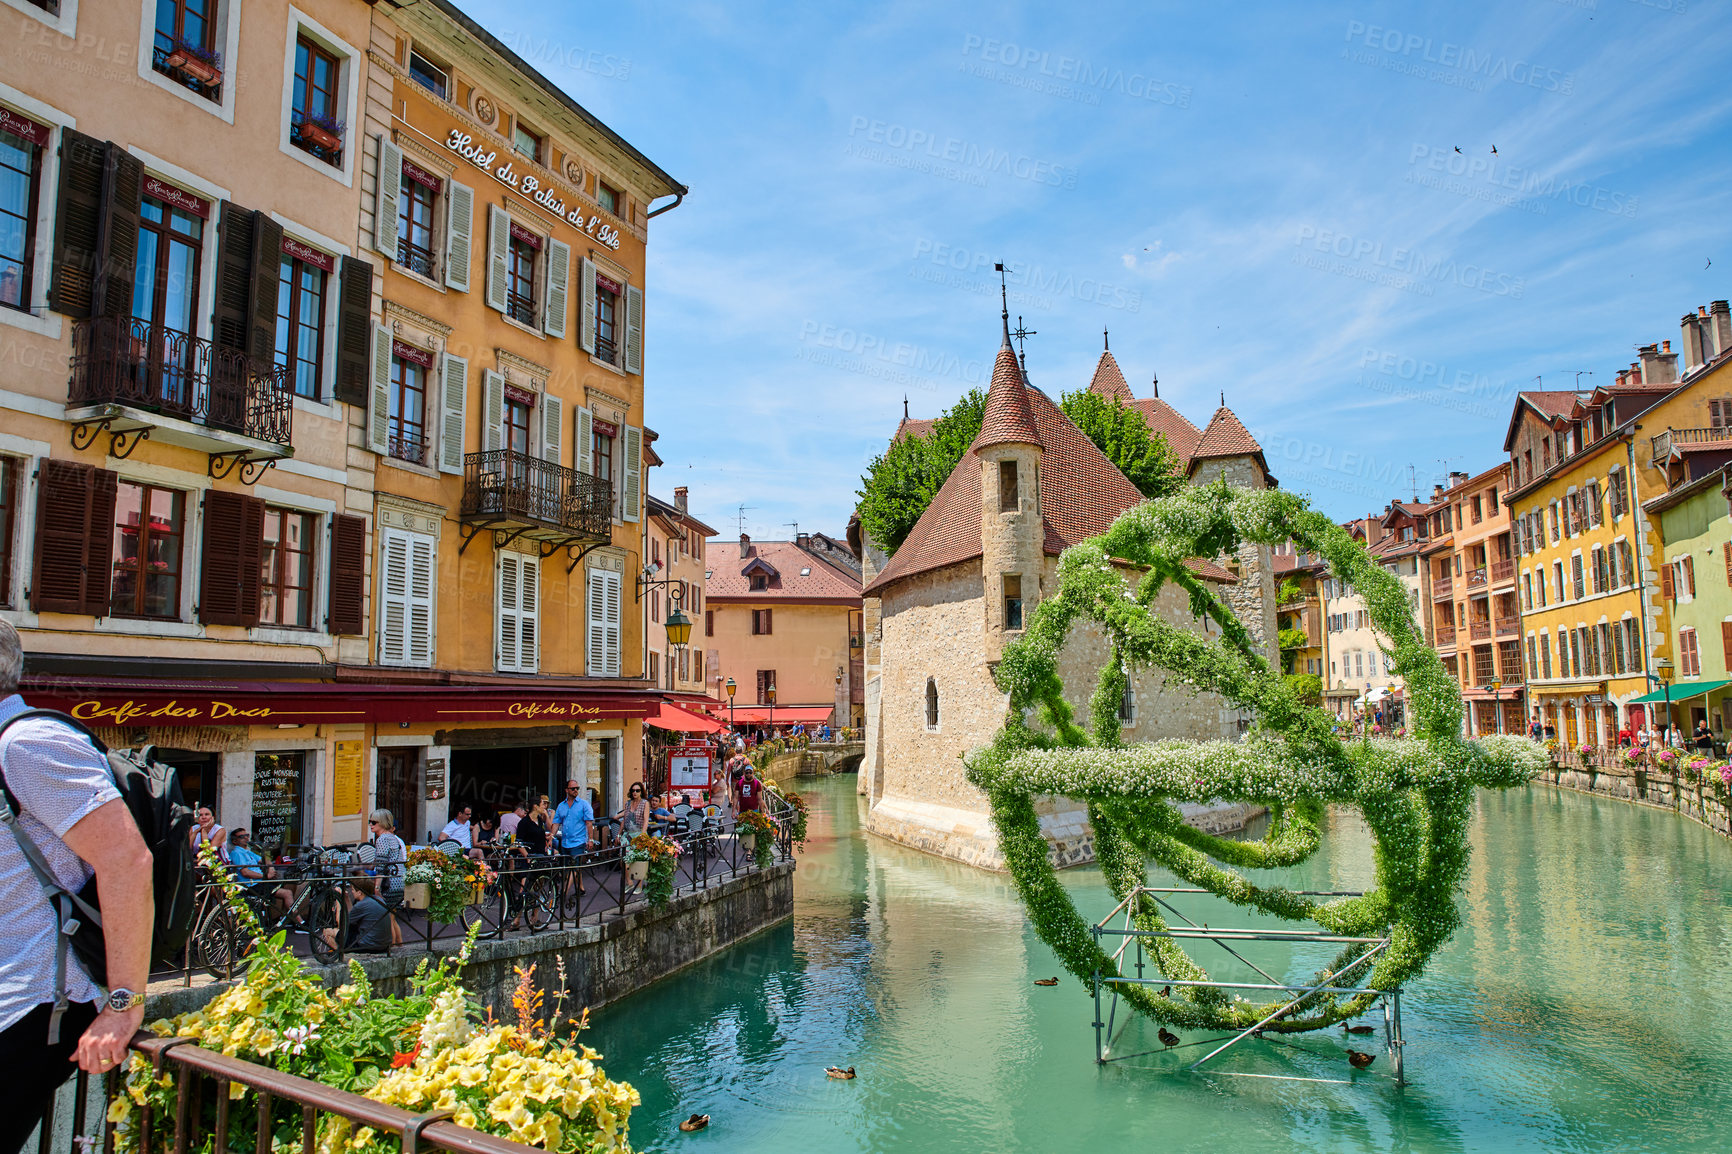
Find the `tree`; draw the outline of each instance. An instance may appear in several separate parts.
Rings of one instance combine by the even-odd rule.
[[[980,431],[987,395],[977,387],[963,396],[937,420],[927,436],[904,436],[893,442],[885,452],[873,459],[863,480],[858,511],[863,531],[888,554],[894,554]]]
[[[1063,395],[1060,405],[1067,417],[1106,455],[1146,498],[1155,499],[1176,493],[1185,483],[1179,460],[1162,435],[1151,432],[1143,415],[1118,397],[1109,398],[1084,390]]]
[[[1283,680],[1294,692],[1302,704],[1313,706],[1322,705],[1322,679],[1316,674],[1288,673],[1283,676]]]

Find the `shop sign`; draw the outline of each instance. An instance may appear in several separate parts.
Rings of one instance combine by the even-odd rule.
[[[586,216],[581,206],[569,210],[553,189],[542,187],[538,178],[531,174],[517,175],[510,157],[498,166],[493,165],[499,153],[474,142],[472,136],[452,128],[446,142],[447,147],[500,182],[528,197],[600,243],[616,251],[621,246],[618,229],[603,222],[599,215]]]
[[[330,255],[298,241],[291,237],[284,236],[280,250],[286,255],[330,273],[335,271],[335,258]]]
[[[208,220],[211,206],[210,201],[147,174],[143,182],[143,194]]]
[[[446,758],[427,759],[425,766],[425,800],[432,801],[443,799],[446,793]]]
[[[338,741],[336,745],[332,790],[333,816],[360,815],[363,805],[364,759],[365,743],[361,741]]]
[[[533,695],[500,692],[477,687],[371,693],[323,684],[281,684],[259,683],[234,687],[221,694],[188,695],[156,692],[140,687],[108,693],[70,693],[52,684],[26,688],[33,705],[63,710],[88,725],[116,727],[258,726],[422,722],[442,725],[465,721],[554,721],[568,724],[643,717],[654,711],[651,698],[625,695],[576,698],[549,691]]]
[[[114,698],[85,698],[65,710],[80,721],[111,726],[191,726],[217,724],[304,724],[331,721],[365,721],[369,712],[364,708],[313,710],[299,707],[279,708],[262,703],[204,699],[172,698],[165,702],[118,697]]]

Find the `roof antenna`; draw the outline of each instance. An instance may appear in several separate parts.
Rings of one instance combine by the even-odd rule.
[[[1224,389],[1220,394],[1220,407],[1225,408],[1224,393]]]
[[[1158,391],[1158,372],[1154,374],[1153,381],[1153,396],[1158,399],[1159,394]]]

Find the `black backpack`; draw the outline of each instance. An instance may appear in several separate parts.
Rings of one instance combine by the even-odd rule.
[[[25,710],[0,725],[0,737],[16,722],[32,718],[53,718],[84,735],[106,762],[121,798],[127,806],[153,859],[154,923],[150,959],[153,968],[180,954],[190,934],[195,912],[197,858],[189,840],[194,815],[182,800],[178,772],[173,767],[113,752],[78,720],[56,710]],[[0,820],[10,829],[55,911],[60,928],[56,962],[56,1002],[50,1025],[50,1043],[58,1040],[58,1020],[66,1007],[65,956],[68,946],[94,982],[106,989],[106,949],[94,876],[76,895],[66,892],[55,880],[39,848],[17,824],[21,803],[5,781],[4,767],[0,765]]]

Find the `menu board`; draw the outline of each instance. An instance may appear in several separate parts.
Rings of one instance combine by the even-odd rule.
[[[256,754],[253,787],[251,822],[253,846],[261,853],[273,852],[276,846],[298,844],[302,838],[302,816],[304,753]]]
[[[708,790],[711,785],[711,758],[707,748],[684,747],[669,752],[669,784],[671,789],[695,788]]]
[[[363,805],[364,765],[364,741],[338,741],[336,745],[332,792],[333,804],[332,815],[337,817],[361,814]]]

